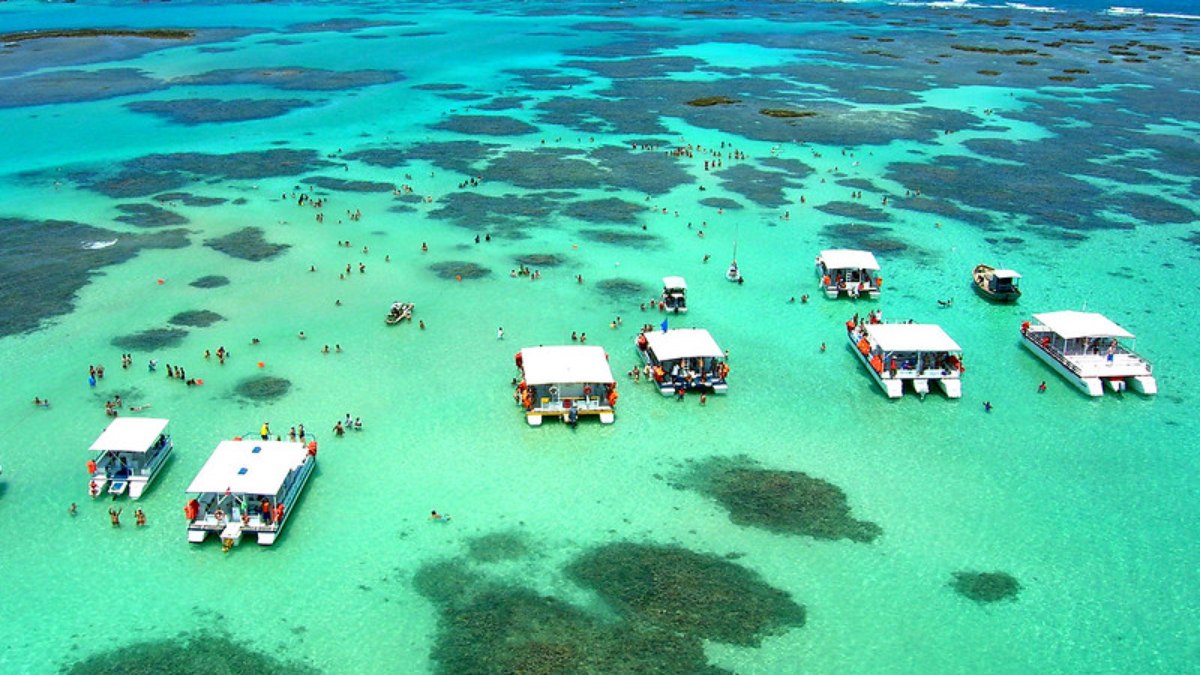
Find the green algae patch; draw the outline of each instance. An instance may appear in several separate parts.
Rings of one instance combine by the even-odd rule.
[[[683,487],[694,490],[713,499],[729,512],[730,520],[739,525],[754,527],[785,534],[797,534],[824,540],[848,539],[855,542],[870,543],[883,533],[876,523],[856,519],[852,516],[846,494],[836,485],[800,472],[762,468],[746,456],[731,459],[712,458],[694,467],[684,481]]]
[[[801,111],[785,109],[771,109],[765,108],[758,111],[762,115],[775,118],[806,118],[815,117],[819,114],[814,111]]]
[[[745,646],[759,646],[763,638],[805,624],[805,609],[784,592],[767,584],[754,572],[718,556],[702,554],[676,546],[619,542],[595,548],[577,559],[565,570],[577,582],[594,590],[618,612],[634,623],[644,623],[673,633]]]
[[[602,621],[555,597],[542,595],[525,588],[493,588],[476,595],[468,602],[443,609],[440,621],[442,628],[431,654],[442,673],[521,673],[525,674],[647,672],[711,673],[722,672],[708,666],[701,641],[648,626],[633,626]]]
[[[562,265],[566,260],[564,257],[556,254],[525,254],[515,258],[517,263],[524,266],[537,269],[555,267]]]
[[[634,299],[640,297],[644,297],[649,294],[648,288],[642,284],[633,280],[622,278],[603,279],[596,284],[596,288],[601,292],[614,299]]]
[[[302,663],[282,661],[269,654],[256,651],[222,633],[198,633],[180,638],[148,641],[124,645],[113,650],[99,653],[62,667],[60,671],[72,675],[133,675],[143,673],[153,673],[157,675],[188,675],[238,673],[269,673],[281,675],[306,675],[320,673],[317,669]]]
[[[1073,82],[1076,78],[1072,76],[1062,75],[1052,75],[1054,76],[1049,76],[1049,80],[1057,82]]]
[[[1028,48],[1013,48],[1005,49],[994,47],[957,44],[954,44],[949,47],[955,50],[974,53],[993,54],[1008,56],[1032,55],[1037,53],[1036,49]]]
[[[290,244],[276,244],[267,241],[261,228],[251,226],[220,237],[205,240],[204,245],[232,257],[255,262],[266,260],[275,257],[290,248]]]
[[[695,107],[709,107],[719,105],[730,105],[738,103],[740,101],[724,96],[712,96],[694,99],[687,102],[687,105]]]
[[[495,532],[476,537],[467,542],[469,558],[473,561],[484,563],[493,563],[519,559],[527,557],[531,551],[525,536],[518,532]]]
[[[144,330],[139,332],[117,337],[111,340],[112,345],[122,350],[151,352],[157,350],[177,346],[189,332],[178,328],[158,328]]]
[[[1016,578],[1004,572],[971,572],[962,571],[953,573],[953,578],[950,584],[956,592],[965,597],[981,604],[992,603],[1007,600],[1015,600],[1021,588],[1020,584]]]
[[[205,327],[225,319],[220,314],[207,310],[190,310],[178,313],[170,318],[167,322],[176,325],[194,327]]]
[[[104,29],[94,28],[87,29],[35,30],[0,34],[0,42],[9,43],[41,39],[62,38],[127,37],[166,40],[187,40],[194,37],[196,31],[176,29],[144,29],[140,30],[124,29]]]
[[[446,261],[432,264],[428,267],[440,278],[448,280],[467,280],[484,278],[492,274],[490,269],[472,262],[464,261]]]
[[[689,673],[712,674],[726,672],[708,665],[702,642],[694,637],[662,629],[653,624],[598,615],[553,596],[545,596],[529,588],[494,581],[457,559],[422,566],[413,577],[414,588],[438,607],[439,626],[430,655],[439,673]]]
[[[987,69],[983,69],[976,72],[981,75],[994,77],[1001,75],[1001,72],[999,71]]]
[[[283,397],[290,391],[291,382],[284,378],[263,375],[247,378],[240,381],[235,388],[235,394],[243,398],[257,402],[270,402]]]
[[[217,288],[229,285],[230,281],[227,277],[219,275],[208,275],[195,279],[188,285],[197,288],[206,289]]]

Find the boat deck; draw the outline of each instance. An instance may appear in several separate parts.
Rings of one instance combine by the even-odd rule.
[[[1053,335],[1050,331],[1040,331],[1035,328],[1029,330],[1024,337],[1032,347],[1065,366],[1078,377],[1107,378],[1148,376],[1152,374],[1152,368],[1148,361],[1136,353],[1124,348],[1118,349],[1112,356],[1111,361],[1107,352],[1101,351],[1083,353],[1065,354],[1051,346],[1042,344],[1043,338]]]

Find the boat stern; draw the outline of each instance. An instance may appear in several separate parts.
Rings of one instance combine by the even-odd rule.
[[[939,379],[938,383],[948,398],[957,399],[961,398],[962,394],[962,383],[960,379],[955,378],[953,379]]]
[[[1129,383],[1133,390],[1145,395],[1154,395],[1158,394],[1156,381],[1153,376],[1136,376],[1131,378]]]

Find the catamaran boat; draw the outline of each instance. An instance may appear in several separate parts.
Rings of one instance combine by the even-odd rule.
[[[392,304],[388,314],[385,319],[385,323],[389,325],[394,325],[406,320],[411,322],[413,310],[416,306],[412,303],[406,303],[397,301]]]
[[[725,354],[707,330],[694,328],[642,332],[636,339],[637,349],[644,362],[652,367],[652,378],[662,395],[669,396],[692,390],[707,391],[723,394],[727,392],[726,377],[730,369],[725,361]]]
[[[867,251],[843,249],[822,250],[816,260],[816,272],[822,289],[828,298],[834,299],[843,294],[855,299],[864,294],[873,299],[878,299],[883,280],[877,273],[880,267],[874,255]]]
[[[106,493],[115,497],[127,492],[131,499],[137,500],[166,463],[173,449],[171,437],[164,432],[169,420],[154,418],[120,417],[114,419],[88,450],[97,454],[87,461],[89,495],[94,498]]]
[[[564,422],[573,423],[582,415],[597,415],[603,424],[611,424],[615,418],[614,408],[618,397],[616,386],[608,361],[608,356],[601,347],[582,345],[525,347],[515,355],[516,364],[522,375],[513,396],[525,410],[528,425],[539,426],[547,415],[561,417]]]
[[[1124,392],[1127,386],[1142,394],[1151,395],[1157,394],[1157,387],[1150,363],[1120,341],[1134,339],[1134,335],[1100,314],[1068,310],[1033,315],[1034,323],[1027,321],[1022,324],[1022,343],[1049,366],[1090,396],[1102,396],[1105,384],[1114,392]]]
[[[243,535],[256,535],[258,545],[273,545],[291,514],[316,464],[317,441],[300,442],[234,439],[221,442],[188,487],[187,492],[192,495],[185,507],[188,541],[192,543],[202,543],[210,533],[218,533],[226,551],[238,543]]]
[[[923,398],[929,391],[930,381],[936,382],[949,398],[961,398],[962,351],[958,344],[948,336],[940,326],[929,324],[901,323],[874,323],[850,320],[847,324],[847,336],[853,350],[889,398],[901,398],[905,381],[911,382],[913,390]]]
[[[972,276],[975,290],[984,298],[998,302],[1014,302],[1020,298],[1021,292],[1019,286],[1020,274],[1010,269],[997,269],[984,264],[979,264],[974,268]]]
[[[679,276],[669,276],[663,278],[663,290],[660,302],[660,309],[669,313],[684,313],[688,311],[686,300],[687,286],[685,279]]]

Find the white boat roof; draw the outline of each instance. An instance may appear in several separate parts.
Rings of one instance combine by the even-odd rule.
[[[1033,314],[1034,319],[1065,339],[1072,339],[1088,337],[1133,338],[1132,334],[1099,313],[1066,310],[1056,312]]]
[[[664,288],[669,289],[687,289],[687,285],[685,279],[680,276],[667,276],[662,279]]]
[[[103,451],[137,453],[144,453],[152,446],[168,424],[169,419],[153,418],[119,417],[114,419],[88,450],[99,452]]]
[[[961,348],[940,326],[932,324],[867,324],[866,330],[876,345],[882,350],[892,352],[898,351],[931,352],[943,351],[952,352],[960,352]]]
[[[880,266],[872,253],[868,251],[842,249],[822,250],[820,256],[827,269],[864,269],[879,270]]]
[[[564,384],[569,383],[613,383],[614,379],[604,349],[598,346],[576,345],[528,347],[521,349],[522,360],[525,379],[528,385]]]
[[[648,344],[648,348],[652,350],[659,360],[674,360],[684,358],[712,358],[723,357],[724,353],[707,330],[696,328],[683,328],[679,329],[671,329],[665,332],[660,331],[645,333]]]
[[[270,495],[278,492],[290,471],[302,465],[308,452],[304,444],[298,442],[249,440],[236,441],[228,440],[220,443],[188,487],[186,493],[223,493],[227,490],[236,494]]]
[[[1021,278],[1022,275],[1011,269],[994,269],[992,273],[994,277],[1005,278]]]

